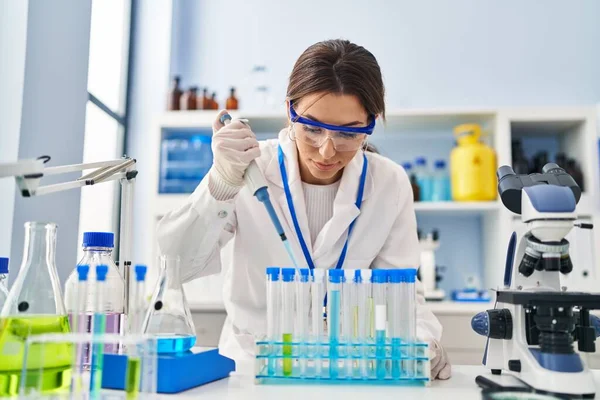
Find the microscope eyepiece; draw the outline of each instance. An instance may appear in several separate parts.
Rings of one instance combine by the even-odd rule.
[[[555,163],[546,163],[542,169],[543,174],[554,173],[566,173],[566,171]]]
[[[497,176],[498,180],[499,181],[503,180],[506,176],[516,175],[512,167],[508,166],[509,165],[505,165],[498,168],[497,172]]]

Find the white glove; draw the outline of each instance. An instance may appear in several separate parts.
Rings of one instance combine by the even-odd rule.
[[[238,187],[242,187],[244,174],[251,161],[260,156],[259,144],[255,135],[247,124],[238,120],[234,120],[226,126],[220,122],[220,117],[228,112],[223,109],[218,115],[213,125],[212,149],[213,151],[213,169],[221,180],[231,186]]]
[[[432,359],[430,360],[431,374],[431,379],[434,380],[436,379],[445,380],[449,379],[451,375],[451,366],[449,360],[445,351],[441,345],[435,340],[430,340],[429,343],[430,350],[433,355]]]

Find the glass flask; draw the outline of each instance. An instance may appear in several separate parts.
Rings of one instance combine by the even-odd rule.
[[[68,343],[58,343],[47,346],[33,345],[28,348],[26,365],[23,365],[25,354],[25,344],[29,336],[52,333],[70,333],[69,323],[63,300],[55,260],[57,225],[53,223],[35,222],[26,222],[25,227],[25,239],[23,260],[18,274],[0,314],[0,396],[16,395],[22,378],[26,379],[26,387],[29,382],[37,382],[39,371],[44,370],[43,382],[41,389],[49,392],[66,388],[70,384],[72,353],[72,346]],[[22,371],[26,372],[26,377],[22,377]]]
[[[184,293],[180,276],[180,257],[162,255],[160,261],[160,272],[157,284],[148,310],[144,319],[143,332],[157,338],[158,353],[175,353],[189,350],[194,346],[196,339],[196,333],[190,310]]]
[[[122,333],[126,326],[124,310],[124,280],[112,257],[114,246],[114,234],[110,232],[84,232],[83,239],[83,256],[78,265],[89,265],[89,273],[86,300],[84,306],[77,304],[77,294],[78,276],[76,268],[72,271],[65,286],[65,304],[72,324],[73,314],[76,310],[80,312],[79,318],[84,319],[85,333],[93,333],[93,320],[94,313],[101,313],[105,314],[106,334],[117,334]],[[98,283],[96,277],[96,269],[97,265],[106,265],[108,269],[106,280],[103,285],[102,300],[99,311],[97,307],[96,302]],[[90,355],[90,347],[85,347],[83,359],[84,368],[89,367]],[[111,343],[105,347],[104,352],[114,353],[119,350]]]

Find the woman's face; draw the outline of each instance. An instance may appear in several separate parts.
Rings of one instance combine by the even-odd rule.
[[[338,126],[366,126],[368,122],[368,115],[358,98],[352,95],[328,94],[319,93],[306,96],[294,104],[294,108],[297,114],[311,120]],[[327,140],[318,148],[297,139],[297,135],[302,134],[298,130],[303,128],[296,124],[295,141],[298,151],[301,180],[310,184],[324,185],[333,183],[340,179],[344,168],[352,159],[358,150],[337,152],[331,139]]]

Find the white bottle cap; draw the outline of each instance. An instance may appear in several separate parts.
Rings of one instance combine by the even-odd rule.
[[[344,274],[346,283],[350,283],[354,281],[355,271],[354,269],[344,269]]]
[[[313,281],[317,283],[322,283],[324,278],[325,270],[316,268],[315,268],[312,270],[314,279]]]
[[[370,269],[361,269],[361,278],[363,283],[368,282],[370,282],[372,273],[372,270]]]

